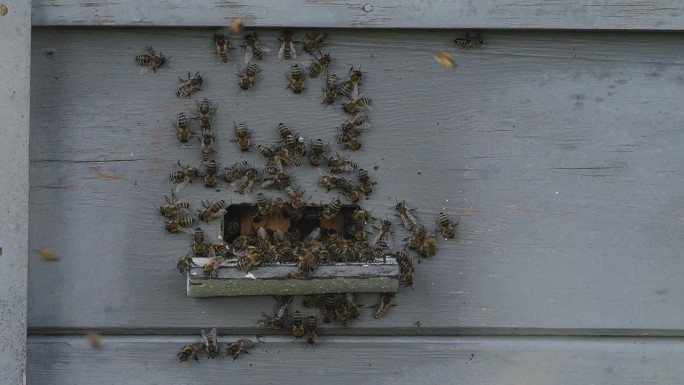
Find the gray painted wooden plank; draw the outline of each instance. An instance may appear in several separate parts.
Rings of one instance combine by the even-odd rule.
[[[0,326],[0,383],[21,384],[26,362],[26,330],[28,234],[29,150],[29,140],[30,76],[31,12],[30,1],[4,1],[0,15],[0,33],[3,37],[0,41],[0,71],[3,75],[3,85],[0,89],[0,120],[3,126],[0,130],[0,161],[3,165],[0,169],[0,230]]]
[[[683,114],[677,96],[682,88],[682,43],[679,34],[489,32],[487,45],[477,51],[451,49],[452,32],[329,31],[334,72],[342,77],[353,63],[367,72],[361,93],[373,98],[372,127],[363,136],[363,149],[350,155],[378,181],[373,198],[364,203],[378,216],[399,223],[392,210],[396,198],[407,200],[420,220],[430,224],[442,210],[462,217],[457,239],[439,242],[439,255],[417,266],[414,290],[401,290],[389,315],[381,320],[363,319],[347,333],[412,332],[416,319],[425,319],[426,328],[452,333],[468,328],[541,329],[574,329],[583,334],[597,329],[670,330],[681,335],[682,297],[681,233]],[[174,268],[176,259],[188,249],[188,236],[164,235],[156,209],[173,187],[167,178],[177,160],[198,164],[197,145],[178,148],[170,120],[182,109],[190,112],[195,100],[179,100],[174,94],[177,78],[190,70],[205,73],[206,87],[196,98],[209,97],[219,105],[216,121],[218,161],[227,166],[239,159],[264,164],[256,152],[242,156],[230,140],[233,121],[246,121],[254,131],[254,142],[270,144],[277,139],[276,126],[281,120],[311,139],[320,137],[334,145],[335,130],[346,117],[340,109],[322,109],[320,88],[314,81],[299,98],[285,91],[288,62],[276,60],[272,51],[263,62],[264,78],[247,94],[237,94],[235,63],[216,62],[208,30],[36,29],[33,50],[31,149],[30,245],[54,249],[63,260],[49,265],[30,262],[29,325],[35,328],[181,328],[197,326],[196,314],[204,325],[235,331],[252,330],[260,312],[273,310],[271,298],[227,299],[194,299],[185,297],[185,281]],[[148,44],[170,56],[171,69],[140,75],[132,60]],[[293,174],[314,202],[328,201],[334,196],[315,186],[319,171],[305,164]],[[197,208],[200,200],[221,197],[237,203],[244,198],[222,185],[220,193],[194,184],[180,193]],[[439,66],[431,56],[440,49],[450,49],[458,65],[454,71]],[[263,41],[275,49],[275,31],[263,31]],[[218,235],[218,222],[203,227],[210,237]],[[397,227],[396,244],[408,233]],[[375,304],[376,297],[368,295],[360,303]]]
[[[684,20],[684,14],[678,2],[670,0],[640,1],[624,1],[612,0],[599,2],[587,0],[570,2],[504,1],[485,0],[476,2],[463,0],[455,1],[448,0],[403,2],[395,0],[381,0],[356,2],[309,0],[278,2],[261,0],[251,1],[180,2],[165,0],[144,1],[94,2],[86,0],[40,0],[33,3],[33,23],[37,26],[160,26],[187,27],[228,25],[233,18],[243,18],[249,25],[259,27],[337,28],[465,28],[496,29],[596,29],[681,30]]]
[[[269,339],[253,348],[250,355],[241,355],[235,362],[224,356],[214,360],[202,359],[199,365],[194,362],[179,363],[175,355],[181,346],[194,341],[187,337],[104,337],[102,351],[93,351],[83,337],[30,337],[28,347],[28,379],[31,384],[108,384],[195,384],[229,380],[240,383],[264,383],[295,382],[303,384],[335,383],[394,384],[400,383],[425,384],[445,383],[463,384],[622,384],[679,383],[684,376],[681,362],[684,358],[684,347],[679,339],[624,338],[610,339],[558,338],[454,338],[419,337],[409,338],[353,337],[333,337],[320,335],[314,349],[304,349],[304,343],[288,337]]]

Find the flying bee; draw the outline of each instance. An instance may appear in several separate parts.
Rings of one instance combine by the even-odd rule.
[[[265,52],[271,51],[265,47],[264,47],[258,39],[256,32],[254,33],[245,35],[244,40],[244,46],[246,50],[244,58],[244,63],[249,63],[254,57],[258,60],[262,60]]]
[[[344,111],[350,114],[355,114],[363,110],[370,111],[371,109],[372,100],[367,97],[358,97],[356,98],[352,98],[343,104]]]
[[[316,78],[320,76],[325,71],[332,60],[329,54],[322,55],[319,51],[319,57],[316,57],[313,53],[314,60],[308,68],[307,67],[308,76],[312,78]]]
[[[200,351],[202,344],[200,343],[195,343],[193,344],[184,346],[177,355],[180,359],[181,362],[186,361],[190,358],[195,359],[199,365],[198,354]]]
[[[190,216],[184,216],[180,217],[174,217],[169,220],[165,222],[165,228],[168,233],[178,233],[182,231],[186,233],[185,229],[192,226],[194,222],[194,218]]]
[[[189,165],[181,166],[178,160],[178,165],[181,170],[175,171],[170,174],[170,179],[173,183],[177,183],[176,192],[180,192],[188,183],[192,183],[192,180],[199,176],[199,170]]]
[[[336,153],[336,156],[328,158],[328,167],[330,168],[330,172],[332,173],[349,172],[353,171],[358,168],[357,164],[350,160],[348,155],[343,157]]]
[[[323,323],[331,323],[335,319],[336,299],[333,294],[326,294],[321,311],[323,318]]]
[[[235,191],[241,194],[245,195],[247,190],[252,191],[252,187],[258,175],[258,171],[253,168],[249,168],[245,173],[240,183]]]
[[[367,171],[363,169],[358,169],[358,176],[360,184],[359,187],[361,191],[368,195],[372,193],[373,185],[377,183],[376,182],[372,182],[369,175]]]
[[[442,233],[445,238],[449,239],[455,237],[456,226],[458,225],[458,221],[451,220],[447,214],[443,212],[440,212],[437,221],[437,227]]]
[[[380,229],[378,229],[371,243],[373,246],[381,242],[389,248],[392,249],[393,247],[393,243],[391,235],[391,229],[392,223],[387,220],[383,220]]]
[[[306,33],[305,35],[307,39],[304,44],[303,49],[308,52],[312,53],[317,51],[324,46],[324,41],[327,37],[326,33],[315,34],[311,33]]]
[[[358,87],[364,74],[359,70],[354,70],[354,67],[352,66],[347,77],[341,86],[339,92],[341,94],[350,97],[354,100],[358,95]]]
[[[409,209],[405,201],[397,202],[395,209],[397,211],[398,215],[401,219],[402,223],[406,229],[411,229],[412,225],[418,223],[417,219],[413,216],[412,212],[416,209]]]
[[[190,121],[188,117],[184,112],[180,112],[177,117],[174,123],[178,140],[182,143],[187,143],[190,139],[190,138],[193,133],[190,129]]]
[[[475,33],[471,36],[467,31],[464,38],[457,38],[453,41],[459,46],[465,48],[473,48],[481,46],[484,42],[480,33]]]
[[[213,359],[220,354],[218,346],[217,337],[217,332],[215,328],[212,328],[208,335],[205,330],[201,330],[201,335],[204,342],[204,349],[208,356],[208,358]]]
[[[400,267],[400,284],[404,286],[408,286],[412,287],[413,281],[413,275],[414,269],[413,262],[409,254],[404,251],[397,251],[395,254],[395,258]]]
[[[224,62],[228,62],[229,58],[230,49],[229,44],[229,40],[226,35],[214,33],[213,38],[216,50],[216,53],[220,60]]]
[[[304,323],[303,318],[300,312],[301,311],[295,311],[292,317],[292,333],[295,338],[301,338],[304,336],[305,332]]]
[[[167,218],[177,217],[180,214],[186,214],[188,210],[189,206],[189,202],[180,201],[176,201],[175,194],[172,190],[171,200],[166,196],[164,196],[168,204],[160,207],[159,211],[161,215]]]
[[[204,183],[206,187],[216,187],[218,183],[218,174],[219,164],[215,160],[211,160],[208,164],[205,165],[205,170]]]
[[[234,123],[234,129],[237,143],[240,150],[244,152],[249,150],[251,146],[250,139],[251,135],[251,131],[247,129],[245,123],[238,124]]]
[[[418,250],[419,254],[424,257],[430,257],[435,255],[437,247],[437,241],[435,233],[432,231],[427,232],[423,241]]]
[[[410,236],[407,244],[408,248],[414,250],[418,250],[423,242],[425,235],[425,227],[421,224],[416,223],[411,227],[410,232]]]
[[[246,161],[238,161],[229,168],[225,169],[224,177],[228,183],[232,183],[239,178],[241,178],[247,170],[247,165],[248,165]]]
[[[366,114],[361,114],[356,116],[351,120],[346,120],[342,125],[342,129],[343,133],[349,134],[351,136],[358,136],[364,128],[368,128],[372,126],[366,122],[369,120]]]
[[[348,181],[342,187],[342,189],[346,197],[350,202],[355,203],[359,201],[360,197],[360,196],[355,186],[352,182]]]
[[[298,64],[292,65],[292,67],[288,76],[289,83],[286,89],[291,89],[296,94],[303,93],[301,92],[305,89],[304,84],[305,76],[304,78],[303,72],[301,68]]]
[[[297,57],[297,55],[292,31],[287,30],[282,32],[278,39],[281,43],[281,45],[278,54],[278,58],[289,60]]]
[[[229,345],[226,352],[227,355],[231,355],[233,358],[233,360],[237,359],[241,353],[251,354],[246,350],[253,346],[253,341],[249,339],[239,339],[239,340]]]
[[[246,272],[250,271],[253,267],[257,267],[261,265],[262,260],[262,256],[261,251],[259,251],[257,247],[253,246],[248,246],[246,250],[246,254],[238,260],[237,265],[238,269]]]
[[[304,191],[300,192],[298,188],[294,188],[294,187],[289,186],[285,188],[285,191],[288,197],[289,201],[293,208],[298,209],[302,208],[304,206],[304,202],[302,198]]]
[[[351,293],[345,293],[345,300],[349,315],[352,318],[358,318],[360,314],[356,300],[356,298],[355,294]]]
[[[244,70],[238,73],[239,78],[240,76],[239,85],[241,90],[245,91],[251,88],[255,83],[261,70],[256,64],[252,63],[246,66]]]
[[[313,140],[311,143],[312,153],[309,158],[312,165],[319,166],[323,161],[325,157],[324,154],[326,148],[324,144],[322,139],[318,138],[315,142]]]
[[[211,102],[205,97],[201,102],[197,104],[198,113],[195,117],[199,122],[202,130],[210,130],[213,116],[217,109],[217,107],[213,106]]]
[[[188,73],[188,79],[179,78],[180,83],[175,94],[179,97],[190,97],[193,92],[200,90],[203,83],[203,79],[198,70],[193,77],[189,71]]]
[[[316,340],[317,336],[317,317],[312,315],[307,317],[304,321],[304,325],[306,342],[310,345],[314,344]]]
[[[385,315],[389,311],[390,307],[395,306],[391,304],[392,300],[396,294],[391,292],[389,293],[381,293],[380,298],[380,302],[376,305],[376,309],[374,313],[374,318],[378,319]]]
[[[218,218],[224,216],[226,212],[226,202],[223,200],[216,200],[212,202],[202,202],[204,209],[199,211],[199,219],[204,222],[208,223],[210,219],[214,218]]]
[[[204,233],[201,228],[197,227],[193,233],[193,242],[196,244],[204,243],[205,239],[205,237]]]
[[[147,53],[136,56],[135,59],[137,65],[144,67],[140,72],[143,73],[148,71],[151,69],[155,72],[164,65],[168,66],[167,62],[167,58],[163,56],[161,52],[155,52],[150,46],[146,47]]]
[[[335,305],[335,315],[340,324],[341,328],[347,328],[349,323],[350,317],[349,309],[347,305],[346,301],[342,296],[336,300]]]
[[[184,275],[189,271],[190,267],[195,266],[197,265],[193,262],[192,258],[187,255],[183,255],[178,259],[177,264],[177,270],[183,275]]]
[[[324,208],[321,214],[322,219],[332,220],[335,216],[339,214],[341,207],[341,202],[338,198],[334,198],[331,202],[330,204],[324,205]]]
[[[330,105],[334,104],[337,98],[338,92],[338,79],[336,75],[332,74],[327,76],[325,89],[323,87],[324,93],[324,98],[322,102]]]

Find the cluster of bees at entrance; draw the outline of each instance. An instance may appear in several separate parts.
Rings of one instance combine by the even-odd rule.
[[[384,262],[391,253],[400,268],[400,285],[413,288],[414,268],[412,253],[428,259],[436,254],[439,234],[445,239],[454,238],[458,222],[442,212],[435,218],[433,227],[419,221],[405,201],[396,201],[394,212],[409,235],[400,250],[394,252],[394,225],[389,218],[379,218],[360,206],[361,197],[370,198],[377,183],[366,169],[359,167],[348,154],[334,153],[323,138],[306,140],[299,132],[284,123],[274,123],[272,129],[279,139],[276,144],[254,143],[248,122],[233,122],[232,137],[219,139],[234,143],[235,154],[256,153],[264,162],[262,168],[241,159],[224,168],[215,160],[217,135],[212,123],[220,108],[207,98],[196,102],[196,109],[191,115],[181,111],[174,119],[175,136],[181,146],[189,147],[197,140],[199,167],[177,161],[168,179],[175,185],[158,212],[165,218],[164,227],[169,234],[190,234],[189,250],[177,260],[177,270],[185,277],[191,267],[201,267],[194,260],[207,261],[201,266],[206,279],[215,278],[221,268],[236,268],[247,273],[263,265],[296,264],[298,273],[290,278],[306,279],[322,264]],[[320,53],[328,37],[326,33],[307,33],[299,51],[292,31],[284,31],[278,38],[280,59],[293,60],[304,51],[311,55],[311,61],[291,65],[285,87],[296,95],[305,91],[308,83],[322,76],[321,98],[324,108],[334,105],[339,98],[347,98],[341,104],[344,112],[352,115],[331,133],[342,150],[360,150],[360,134],[370,127],[367,114],[373,101],[359,92],[365,73],[353,65],[344,78],[330,73],[331,53]],[[193,216],[190,203],[177,197],[188,185],[198,183],[214,189],[226,186],[238,194],[255,196],[251,211],[251,235],[240,235],[240,224],[224,220],[229,207],[225,199],[203,201]],[[294,298],[290,296],[275,296],[276,302],[274,314],[263,314],[257,321],[258,326],[269,330],[289,329],[295,338],[302,338],[309,344],[315,344],[319,315],[288,311]],[[304,308],[318,309],[323,323],[336,323],[344,329],[360,315],[355,293],[310,294],[303,299]],[[254,33],[245,34],[243,44],[245,65],[237,74],[236,83],[241,92],[257,92],[262,70],[257,62],[266,59],[268,50]],[[223,351],[235,359],[254,345],[251,340],[238,340],[221,349],[215,328],[209,332],[201,331],[202,340],[183,347],[178,354],[180,361],[197,360],[201,354],[214,359]],[[304,201],[305,189],[296,185],[293,171],[307,163],[319,170],[318,186],[334,196],[326,204],[316,205]],[[187,99],[201,90],[205,82],[204,75],[197,71],[179,79],[175,96]],[[168,65],[168,58],[148,46],[147,52],[134,58],[143,71],[156,71]],[[229,37],[216,32],[212,37],[218,60],[229,63],[234,55]],[[295,226],[286,229],[270,228],[264,225],[274,218],[286,218],[292,223],[315,220],[321,223],[304,233]],[[378,303],[366,307],[374,307],[373,318],[381,318],[391,309],[394,293],[381,293]],[[212,243],[196,223],[208,223],[221,219],[221,234]],[[467,47],[481,45],[481,37],[467,37],[456,45]],[[322,222],[335,220],[345,217],[345,227],[339,230],[324,226]],[[282,196],[268,194],[267,190],[283,192]]]

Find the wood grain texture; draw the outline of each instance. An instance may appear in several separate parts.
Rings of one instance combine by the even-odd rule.
[[[401,290],[390,313],[381,320],[371,320],[369,308],[346,333],[415,333],[412,323],[421,319],[430,333],[457,333],[464,330],[543,330],[572,330],[580,335],[598,330],[681,334],[682,304],[682,192],[684,114],[677,97],[684,84],[681,38],[678,34],[488,32],[486,45],[479,50],[458,50],[452,47],[453,33],[328,31],[333,71],[342,77],[354,63],[366,73],[361,93],[373,99],[372,128],[363,134],[363,149],[350,155],[379,182],[372,198],[364,203],[377,216],[395,222],[395,244],[408,235],[392,211],[397,199],[406,201],[429,228],[440,211],[462,216],[457,239],[439,242],[438,256],[416,265],[414,290]],[[308,91],[297,97],[287,91],[285,74],[291,63],[278,60],[272,51],[262,63],[263,77],[249,93],[238,93],[236,73],[242,62],[219,63],[213,55],[210,30],[35,29],[32,76],[30,246],[51,248],[62,258],[58,264],[30,263],[29,324],[35,330],[57,328],[105,328],[156,331],[215,326],[227,332],[253,332],[258,315],[272,311],[272,298],[196,299],[185,297],[185,281],[175,269],[175,260],[189,249],[188,235],[165,235],[157,210],[174,185],[167,179],[176,162],[199,164],[197,143],[179,149],[171,123],[179,110],[191,111],[196,99],[178,99],[174,94],[178,76],[200,70],[207,84],[195,97],[216,101],[217,160],[225,166],[241,159],[260,166],[264,163],[257,153],[240,154],[232,140],[232,121],[246,121],[257,144],[275,142],[277,122],[284,122],[310,139],[323,138],[335,149],[334,134],[346,116],[339,107],[323,109],[319,83],[310,81]],[[335,195],[315,186],[320,171],[306,164],[292,174],[312,202],[327,202]],[[201,199],[220,198],[237,203],[245,198],[223,184],[218,192],[194,183],[179,194],[197,208]],[[170,56],[170,68],[140,75],[133,59],[148,44]],[[458,65],[453,71],[440,66],[431,58],[438,50],[450,50]],[[218,236],[219,222],[202,225],[210,238]],[[264,42],[276,49],[275,31],[263,31]],[[370,294],[359,301],[372,306],[378,298]]]
[[[258,27],[337,28],[467,28],[490,29],[526,29],[681,30],[684,20],[684,13],[678,3],[672,0],[630,1],[609,0],[599,2],[588,0],[566,2],[529,0],[524,1],[466,0],[451,1],[447,0],[403,2],[395,0],[382,0],[353,2],[318,0],[305,0],[278,2],[261,0],[247,1],[182,2],[167,0],[101,2],[86,0],[35,0],[33,4],[33,22],[35,26],[154,26],[189,27],[227,26],[233,18],[243,18],[248,25]]]
[[[451,338],[417,337],[412,338],[338,337],[319,335],[315,349],[305,349],[302,341],[293,342],[291,337],[271,338],[253,348],[250,355],[241,355],[235,362],[224,356],[213,360],[201,359],[199,365],[194,362],[179,362],[175,355],[182,346],[194,341],[193,337],[104,337],[102,351],[93,351],[83,337],[30,337],[28,347],[28,379],[31,384],[136,384],[187,384],[227,382],[272,384],[284,381],[306,384],[361,382],[365,384],[432,384],[436,383],[501,385],[526,384],[536,385],[555,384],[623,384],[678,383],[684,375],[680,364],[684,356],[684,348],[678,339],[621,338],[617,339],[551,338]]]

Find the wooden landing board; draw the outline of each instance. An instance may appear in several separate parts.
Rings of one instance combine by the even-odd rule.
[[[410,332],[417,317],[449,334],[464,328],[571,329],[583,334],[599,329],[668,330],[681,335],[684,313],[682,273],[682,170],[684,166],[684,113],[678,97],[684,84],[681,35],[676,34],[628,33],[492,32],[485,35],[486,45],[478,50],[456,50],[451,32],[330,31],[329,46],[334,59],[331,70],[342,77],[353,63],[366,72],[361,93],[373,98],[372,127],[363,136],[363,150],[350,155],[378,181],[373,198],[364,203],[376,216],[394,221],[396,245],[407,235],[392,210],[397,198],[417,208],[416,216],[430,226],[440,211],[462,216],[457,239],[439,242],[438,256],[416,265],[414,290],[401,290],[394,301],[398,304],[385,319],[360,322],[352,328],[367,333]],[[188,250],[188,236],[165,235],[157,209],[174,186],[167,178],[176,161],[197,163],[198,144],[179,149],[171,123],[177,112],[194,108],[196,98],[180,100],[174,94],[179,77],[198,70],[206,75],[206,88],[195,96],[216,101],[217,160],[225,166],[242,159],[263,164],[255,152],[241,158],[232,139],[232,122],[248,121],[255,143],[274,143],[277,123],[283,121],[309,139],[322,138],[335,146],[333,136],[346,115],[339,109],[322,109],[320,85],[312,81],[304,95],[294,96],[285,89],[289,62],[277,60],[272,51],[263,62],[264,78],[246,95],[237,91],[236,60],[225,65],[214,58],[210,30],[150,29],[63,29],[34,29],[32,65],[30,247],[53,249],[62,260],[54,265],[30,261],[29,325],[34,328],[106,328],[162,330],[206,325],[234,331],[252,330],[259,314],[273,310],[272,298],[194,299],[185,296],[185,281],[175,269],[176,259]],[[140,75],[133,59],[148,44],[170,56],[171,68]],[[334,196],[315,186],[319,172],[307,164],[293,174],[313,202],[327,202]],[[220,195],[235,201],[244,198],[222,184],[220,193],[196,184],[181,192],[197,209],[199,201]],[[438,50],[450,50],[458,65],[452,70],[439,66],[432,57]],[[259,31],[265,43],[277,50],[276,31]],[[202,226],[210,238],[218,235],[218,222]],[[369,295],[362,303],[372,306],[377,298]]]

